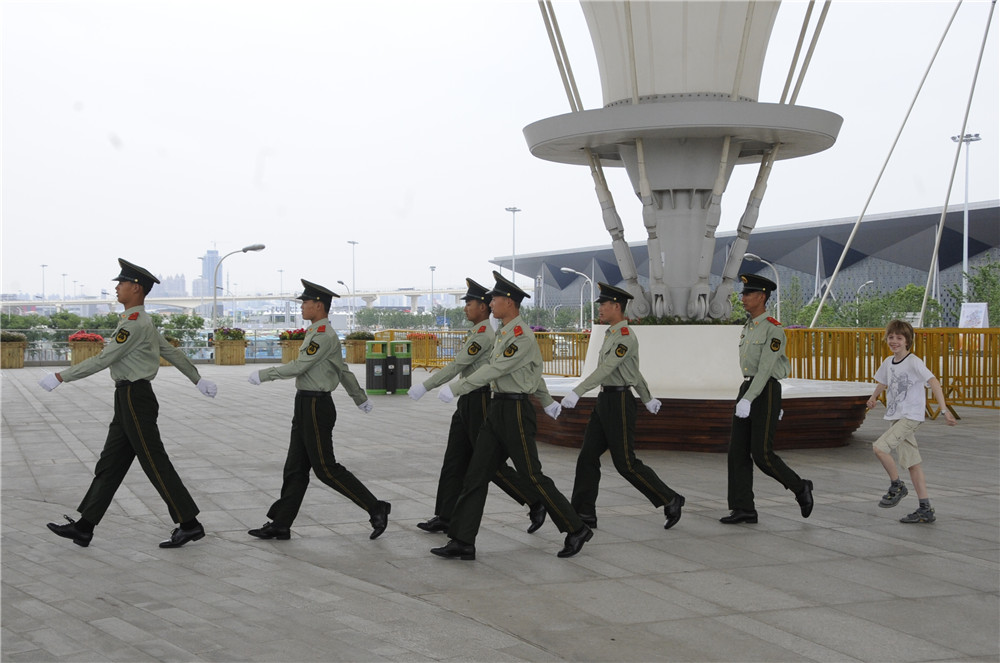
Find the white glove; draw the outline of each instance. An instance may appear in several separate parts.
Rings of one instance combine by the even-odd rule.
[[[438,399],[445,403],[449,403],[453,400],[454,396],[451,390],[449,385],[446,385],[439,390]]]
[[[657,414],[660,409],[662,404],[659,400],[654,398],[644,404],[647,410],[652,414]]]
[[[571,409],[575,407],[578,402],[580,398],[575,392],[571,391],[567,395],[563,397],[560,404],[562,408]]]
[[[371,412],[373,408],[373,404],[369,399],[357,406],[363,413],[367,414]]]
[[[562,408],[561,404],[557,401],[553,401],[552,403],[544,408],[544,412],[554,420],[557,420]]]
[[[419,400],[421,397],[427,393],[427,389],[421,384],[417,384],[412,386],[408,390],[408,396],[415,401]]]
[[[213,399],[217,394],[217,384],[204,378],[200,378],[196,385],[200,392]]]
[[[60,385],[60,380],[56,377],[55,373],[47,373],[38,383],[41,387],[50,392]]]
[[[750,401],[744,398],[739,401],[736,406],[735,415],[738,418],[747,418],[750,413],[751,405]]]
[[[249,376],[248,380],[250,384],[257,385],[261,384],[260,376],[259,375],[259,371],[253,371]]]

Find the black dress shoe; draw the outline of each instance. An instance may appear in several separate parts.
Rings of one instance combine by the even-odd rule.
[[[720,522],[726,524],[734,524],[747,523],[754,524],[758,522],[758,513],[754,510],[744,510],[736,509],[731,512],[731,515],[720,518]]]
[[[432,518],[425,522],[418,523],[417,527],[422,530],[428,532],[446,532],[449,525],[448,521],[439,517],[435,514]]]
[[[205,536],[205,531],[200,522],[196,527],[186,530],[178,527],[173,530],[169,539],[161,542],[159,548],[175,548],[180,547],[190,541],[195,541],[199,540]]]
[[[568,534],[565,540],[563,549],[557,553],[557,557],[563,558],[567,558],[579,553],[585,543],[593,537],[593,532],[585,523],[582,528],[576,532]]]
[[[813,509],[814,503],[812,492],[813,486],[813,482],[809,480],[804,480],[802,490],[796,494],[796,500],[800,506],[801,513],[803,518],[808,518]]]
[[[376,507],[371,514],[370,522],[374,531],[370,534],[370,539],[377,539],[385,530],[388,523],[388,518],[391,508],[391,504],[385,501],[378,501]]]
[[[664,525],[664,529],[669,529],[675,525],[681,518],[681,510],[685,503],[685,498],[677,494],[674,499],[667,505],[664,508],[666,519]]]
[[[586,513],[579,513],[578,511],[578,516],[585,525],[592,529],[597,529],[597,518],[596,514]]]
[[[290,539],[290,528],[278,526],[272,522],[268,522],[258,529],[252,529],[248,531],[248,535],[263,539],[269,539],[286,540]]]
[[[533,533],[543,526],[546,518],[546,510],[543,502],[539,502],[530,507],[529,513],[530,523],[531,523],[526,533]]]
[[[445,546],[431,549],[432,553],[438,556],[450,559],[475,560],[475,546],[472,544],[466,544],[452,538]]]
[[[66,515],[63,516],[69,523],[61,525],[53,523],[48,523],[46,527],[59,536],[72,539],[74,543],[82,547],[88,547],[93,537],[93,532],[85,532],[78,529],[76,521]]]

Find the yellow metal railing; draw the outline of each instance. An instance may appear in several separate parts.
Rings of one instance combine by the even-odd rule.
[[[913,353],[921,358],[940,381],[948,404],[975,407],[1000,408],[1000,328],[979,329],[974,331],[956,328],[928,328],[916,330]],[[825,328],[821,329],[786,329],[788,344],[787,352],[791,366],[791,377],[822,380],[873,382],[875,372],[885,357],[891,354],[884,341],[884,329],[852,329]]]
[[[411,366],[431,370],[442,367],[452,361],[464,342],[467,331],[435,331],[429,332],[410,330],[390,329],[374,333],[377,339],[391,342],[395,340],[410,340],[412,353]],[[548,375],[571,376],[580,376],[590,337],[589,333],[569,332],[537,332],[535,336],[542,354],[543,362],[543,372]]]

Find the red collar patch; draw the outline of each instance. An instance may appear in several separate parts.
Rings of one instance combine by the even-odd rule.
[[[781,326],[781,324],[779,321],[772,317],[767,317],[766,320],[777,326]]]
[[[138,319],[139,317],[139,313],[137,312],[133,312],[130,316],[129,314],[128,320],[133,321]]]
[[[515,327],[513,331],[515,337],[522,335],[523,335],[523,331],[521,327],[522,326],[515,326]]]
[[[622,327],[620,330],[621,335],[626,336],[624,335],[629,335],[629,331],[628,327]]]
[[[319,333],[323,333],[326,331],[326,327],[327,326],[323,325],[319,327],[318,327],[316,331]]]

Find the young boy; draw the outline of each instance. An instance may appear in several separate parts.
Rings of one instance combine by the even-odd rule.
[[[877,385],[867,404],[869,410],[875,407],[878,398],[885,390],[887,411],[884,418],[892,422],[891,426],[873,445],[874,452],[890,477],[891,485],[879,503],[879,507],[888,508],[897,505],[909,491],[900,479],[891,452],[896,448],[900,466],[907,467],[919,500],[919,508],[899,521],[903,523],[931,523],[936,519],[928,497],[925,479],[914,433],[924,419],[925,405],[925,386],[929,386],[949,425],[956,425],[956,419],[948,409],[940,383],[922,361],[910,352],[914,337],[913,327],[905,321],[893,320],[887,325],[885,339],[893,355],[885,359],[874,375]]]

